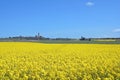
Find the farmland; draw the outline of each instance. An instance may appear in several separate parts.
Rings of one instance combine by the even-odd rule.
[[[22,42],[0,42],[0,80],[120,80],[120,45],[118,44],[64,44],[48,44],[40,43]]]

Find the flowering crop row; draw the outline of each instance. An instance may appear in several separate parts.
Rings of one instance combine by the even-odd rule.
[[[120,80],[120,45],[114,44],[68,44],[46,44],[38,43],[20,42],[0,42],[0,80]]]

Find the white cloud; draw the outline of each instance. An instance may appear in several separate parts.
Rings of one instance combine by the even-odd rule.
[[[94,4],[94,2],[88,2],[87,1],[86,6],[93,6]]]
[[[120,32],[120,28],[118,29],[114,29],[113,32]]]

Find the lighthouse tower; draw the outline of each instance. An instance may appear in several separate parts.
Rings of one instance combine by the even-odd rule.
[[[40,33],[37,34],[37,38],[39,41],[40,37]]]

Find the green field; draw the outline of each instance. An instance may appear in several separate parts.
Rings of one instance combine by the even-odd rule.
[[[61,43],[59,44],[67,44],[65,43],[69,44],[73,43],[71,44],[120,44],[120,40],[112,41],[110,41],[106,40],[108,41],[104,40],[106,41],[100,40],[97,41],[97,40],[86,41],[88,40],[83,41],[77,40],[0,40],[0,42],[36,42],[40,43],[53,44],[53,43],[57,44]]]
[[[55,43],[62,43],[62,44],[67,43],[70,44],[68,43],[77,44],[85,44],[83,43],[87,44],[85,43],[90,44],[120,44],[120,41],[87,41],[73,40],[41,40],[36,42],[48,43],[52,43],[50,44]]]

